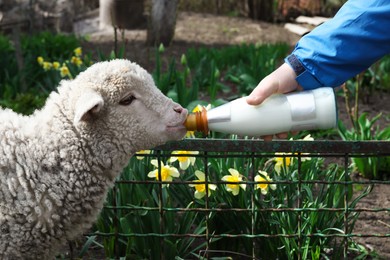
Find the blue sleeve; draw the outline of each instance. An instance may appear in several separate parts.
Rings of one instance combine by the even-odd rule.
[[[335,87],[340,85],[357,74],[363,71],[382,57],[390,52],[390,0],[349,0],[338,12],[334,18],[317,27],[311,32],[300,39],[291,55],[285,59],[286,63],[290,64],[297,74],[296,80],[305,89],[312,89],[324,86],[328,86]]]

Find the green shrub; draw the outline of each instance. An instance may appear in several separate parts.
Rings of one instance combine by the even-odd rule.
[[[80,40],[74,36],[54,34],[48,32],[44,32],[34,35],[21,35],[21,44],[24,67],[19,71],[16,63],[15,52],[8,38],[4,36],[0,36],[0,54],[2,57],[0,64],[2,69],[0,72],[0,106],[7,107],[24,114],[29,114],[36,109],[42,106],[49,93],[55,89],[62,78],[59,72],[54,71],[50,69],[43,69],[41,64],[36,59],[41,56],[45,61],[51,62],[55,61],[62,65],[66,63],[71,75],[76,75],[90,65],[90,59],[88,55],[83,56],[83,66],[77,66],[69,62],[74,54],[74,50],[80,46]]]
[[[364,141],[377,140],[386,141],[390,141],[390,126],[380,130],[378,125],[374,128],[375,124],[382,115],[383,114],[378,114],[370,120],[367,113],[362,113],[356,122],[357,127],[352,127],[349,131],[341,120],[338,124],[339,133],[343,140]],[[386,157],[353,157],[352,161],[355,168],[363,177],[370,179],[377,179],[381,180],[388,179],[390,175],[390,157],[388,156]]]
[[[0,100],[4,93],[10,90],[5,90],[10,88],[8,85],[19,84],[19,80],[18,69],[14,49],[10,41],[6,36],[0,35],[0,55],[1,59],[0,60]]]

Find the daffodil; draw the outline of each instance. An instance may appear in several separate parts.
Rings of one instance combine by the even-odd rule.
[[[260,189],[262,194],[265,195],[268,193],[269,188],[273,190],[277,189],[276,188],[276,184],[269,184],[266,182],[272,182],[272,179],[269,177],[267,172],[258,170],[260,174],[255,176],[254,180],[256,181],[254,182],[263,182],[261,183],[256,184],[254,188],[255,190]]]
[[[285,155],[298,156],[298,153],[275,153],[276,157],[274,158],[275,164],[274,168],[277,173],[279,174],[282,168],[287,169],[293,162],[293,157],[287,156]],[[298,139],[298,141],[312,141],[315,139],[309,134],[302,139]],[[301,162],[312,159],[310,157],[301,157]],[[280,157],[281,154],[284,157]],[[291,137],[290,140],[293,140]],[[301,153],[304,154],[306,153]]]
[[[190,187],[194,187],[195,188],[195,192],[194,194],[195,198],[200,199],[202,199],[206,194],[206,184],[204,183],[205,181],[205,174],[202,172],[196,169],[195,174],[198,179],[193,182],[201,182],[198,184],[189,184]],[[208,190],[207,192],[209,197],[211,194],[211,190],[215,191],[217,188],[217,186],[213,184],[208,184]]]
[[[71,63],[79,67],[83,62],[82,61],[79,57],[73,56],[72,55],[71,62]]]
[[[230,175],[226,175],[222,177],[222,181],[231,182],[236,182],[237,184],[231,184],[233,183],[226,184],[226,187],[227,191],[232,192],[232,193],[234,196],[238,195],[239,191],[240,188],[244,190],[246,189],[246,184],[241,183],[242,184],[238,184],[238,182],[241,182],[243,179],[240,173],[236,170],[232,168],[230,168],[229,171]]]
[[[43,57],[39,56],[38,58],[37,56],[37,60],[38,64],[41,64],[39,65],[43,66],[44,61]]]
[[[299,140],[308,141],[312,141],[315,139],[309,134],[307,135],[302,139]],[[303,162],[309,160],[311,160],[311,157],[301,157],[301,161]],[[302,153],[307,155],[309,153]]]
[[[148,177],[152,178],[156,178],[157,181],[171,182],[173,179],[173,177],[179,177],[180,173],[179,172],[176,168],[169,165],[164,165],[164,163],[162,162],[160,162],[160,170],[161,170],[160,174],[159,173],[158,160],[154,159],[155,160],[151,160],[151,164],[157,168],[158,169],[153,170],[148,173]],[[165,185],[167,184],[163,184],[163,187],[167,186]],[[160,181],[160,176],[158,176],[161,175],[161,179]]]
[[[82,49],[83,48],[79,47],[75,49],[74,48],[74,52],[75,56],[80,57],[82,54]]]
[[[171,154],[178,155],[180,156],[173,156],[170,158],[170,162],[172,162],[179,161],[179,165],[180,169],[185,170],[191,165],[193,166],[196,160],[196,158],[189,155],[196,155],[200,153],[197,151],[175,151]]]
[[[51,62],[44,61],[42,65],[44,70],[47,71],[51,69],[53,65],[52,64]]]
[[[302,139],[299,140],[309,141],[313,141],[314,140],[313,136],[312,138],[310,134],[307,135]]]
[[[203,106],[199,104],[191,111],[195,113],[195,112],[199,112],[203,110],[204,107],[207,111],[210,110],[211,106],[211,104],[206,105],[208,106]]]
[[[60,67],[60,63],[58,62],[54,62],[52,63],[53,69],[58,70]]]
[[[195,132],[193,131],[187,131],[186,136],[185,134],[185,138],[195,138]]]
[[[274,154],[277,155],[281,155],[284,157],[280,157],[276,156],[274,159],[275,163],[274,168],[277,173],[280,174],[282,168],[285,169],[286,169],[289,167],[293,160],[293,157],[289,157],[285,155],[291,155],[291,153],[278,153],[278,152]]]
[[[64,63],[60,69],[60,73],[61,77],[71,76],[69,69]]]
[[[145,157],[143,156],[139,156],[142,155],[147,155],[151,153],[151,150],[141,150],[136,153],[137,154],[136,158],[139,160],[141,160]]]

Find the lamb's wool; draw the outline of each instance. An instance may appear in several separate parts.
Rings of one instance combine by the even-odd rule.
[[[53,92],[49,97],[44,107],[30,116],[23,116],[8,110],[0,110],[0,259],[52,259],[61,245],[85,232],[96,219],[102,207],[107,192],[130,158],[137,151],[150,148],[168,141],[181,139],[185,133],[183,125],[187,111],[166,97],[156,88],[150,75],[139,66],[126,60],[96,63],[73,80],[61,82],[57,92]],[[133,95],[136,100],[129,99],[128,106],[124,100]]]

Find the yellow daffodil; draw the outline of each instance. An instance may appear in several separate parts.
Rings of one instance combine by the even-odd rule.
[[[83,62],[82,61],[79,57],[73,56],[72,55],[71,62],[71,63],[79,67]]]
[[[139,156],[142,155],[147,155],[151,153],[151,150],[143,150],[139,151],[135,154],[137,154],[136,158],[139,160],[141,160],[145,157],[143,156]]]
[[[179,165],[180,169],[185,170],[191,165],[193,166],[195,162],[196,158],[189,155],[196,155],[200,153],[197,151],[175,151],[171,153],[175,155],[181,155],[179,156],[173,156],[170,158],[170,162],[172,162],[179,161]]]
[[[42,67],[43,65],[43,69],[46,71],[50,70],[52,67],[53,66],[51,62],[44,61]]]
[[[169,165],[164,165],[164,163],[162,162],[160,163],[161,175],[161,181],[165,181],[170,182],[173,180],[173,177],[179,177],[180,174],[179,173],[178,169]],[[160,181],[159,177],[159,173],[158,160],[154,159],[155,160],[151,160],[151,164],[158,168],[148,173],[148,177],[152,178],[156,178],[157,181]],[[165,185],[167,184],[163,184],[163,187],[167,186]]]
[[[276,162],[274,167],[275,171],[279,174],[282,168],[287,169],[293,162],[293,157],[286,156],[286,155],[290,155],[293,156],[293,155],[297,156],[299,154],[297,153],[275,153],[275,155],[282,155],[285,157],[280,157],[276,156],[274,159],[275,163]],[[314,139],[310,134],[301,139],[297,139],[300,141],[313,141]],[[312,159],[310,157],[301,157],[301,162]],[[293,140],[291,137],[290,140]]]
[[[60,69],[60,73],[61,77],[71,76],[70,72],[68,68],[64,63]]]
[[[195,138],[195,132],[193,131],[187,131],[186,136],[185,134],[185,138]]]
[[[226,175],[222,177],[222,181],[231,182],[241,182],[243,178],[242,177],[240,173],[236,170],[231,168],[229,170],[230,175]],[[244,191],[246,188],[246,184],[232,184],[228,183],[230,184],[226,184],[226,187],[227,191],[232,192],[232,193],[234,196],[238,195],[239,191],[239,190],[241,187]]]
[[[74,52],[75,56],[80,57],[82,54],[82,49],[83,48],[79,47],[75,49],[74,48]]]
[[[53,69],[58,70],[60,67],[60,63],[58,62],[54,62],[52,63]]]
[[[41,64],[39,65],[43,66],[44,61],[43,57],[39,56],[38,58],[37,56],[37,60],[38,64]]]
[[[208,104],[206,107],[199,104],[192,110],[193,113],[202,111],[202,108],[205,108],[207,111],[210,110],[211,106],[211,104]]]
[[[274,160],[276,162],[274,168],[279,175],[282,168],[285,169],[289,167],[293,160],[293,157],[289,157],[284,155],[291,155],[291,153],[278,153],[278,152],[274,154],[277,155],[281,155],[286,156],[284,157],[275,157]]]
[[[265,182],[272,182],[272,179],[269,177],[267,172],[258,170],[260,174],[255,176],[254,180],[256,181],[254,182],[264,182],[262,183],[255,184],[254,190],[260,189],[262,194],[265,195],[268,193],[269,188],[273,190],[277,189],[276,188],[276,184],[269,184]]]
[[[194,187],[195,188],[195,192],[194,194],[195,198],[199,199],[203,198],[206,194],[206,184],[204,183],[200,183],[198,184],[189,184],[190,187]],[[202,172],[198,170],[197,171],[196,169],[195,174],[198,179],[194,181],[196,182],[205,182],[205,174]],[[211,194],[211,190],[215,191],[217,188],[217,186],[213,184],[208,184],[208,196],[212,195]]]

